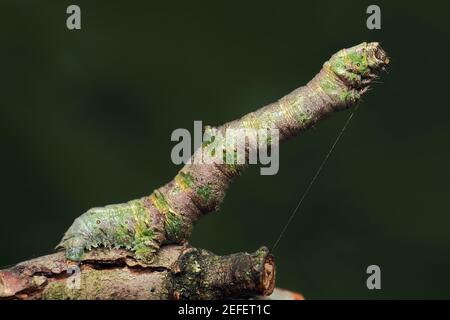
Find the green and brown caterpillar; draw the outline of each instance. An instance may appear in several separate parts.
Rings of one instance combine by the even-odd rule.
[[[91,209],[75,220],[64,236],[58,248],[64,248],[68,259],[79,261],[86,250],[100,246],[125,248],[133,252],[137,259],[150,261],[161,245],[168,243],[182,243],[187,241],[194,223],[204,214],[217,210],[224,198],[227,189],[233,178],[243,171],[245,164],[225,164],[221,163],[201,164],[193,162],[184,166],[172,181],[153,192],[150,196],[120,204]],[[227,128],[236,129],[278,129],[280,141],[284,141],[299,134],[333,113],[353,106],[389,63],[389,58],[378,43],[363,43],[354,47],[342,50],[333,55],[329,61],[325,62],[320,72],[306,85],[297,89],[275,102],[247,115],[218,127],[207,127],[211,135],[225,132]],[[195,151],[193,158],[205,153],[208,146],[204,146]],[[220,149],[226,152],[226,145],[221,145]]]

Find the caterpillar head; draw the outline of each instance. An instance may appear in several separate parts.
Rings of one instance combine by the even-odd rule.
[[[365,42],[351,48],[342,50],[333,55],[329,62],[330,69],[349,87],[366,91],[370,83],[377,79],[380,72],[386,70],[386,67],[389,63],[389,58],[378,42],[367,43]]]

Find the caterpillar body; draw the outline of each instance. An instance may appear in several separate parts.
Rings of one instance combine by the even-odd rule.
[[[81,260],[85,250],[101,246],[125,248],[133,252],[138,259],[151,260],[162,244],[169,243],[181,243],[186,241],[191,232],[193,223],[206,213],[217,210],[224,198],[226,190],[234,177],[240,174],[245,165],[236,165],[212,163],[208,164],[198,164],[194,162],[187,163],[172,181],[153,192],[150,196],[120,204],[91,209],[75,220],[73,224],[66,233],[58,247],[65,249],[67,258],[76,261]],[[280,141],[285,141],[289,138],[299,134],[336,111],[343,110],[355,104],[379,76],[380,72],[386,69],[389,59],[386,53],[377,42],[369,43],[364,42],[354,47],[341,50],[332,56],[330,60],[325,62],[320,72],[306,85],[295,90],[274,103],[214,129],[223,132],[228,128],[237,128],[278,129],[280,133]],[[203,147],[196,150],[193,159],[202,159],[201,155]],[[216,150],[232,151],[227,145],[221,144]]]
[[[163,243],[182,243],[186,237],[183,233],[183,219],[167,206],[163,207],[161,203],[167,203],[163,195],[156,191],[152,195],[124,203],[92,208],[76,219],[67,231],[57,248],[63,248],[68,259],[75,261],[80,261],[85,251],[96,247],[117,248],[125,248],[134,254],[138,260],[151,261],[155,253]]]

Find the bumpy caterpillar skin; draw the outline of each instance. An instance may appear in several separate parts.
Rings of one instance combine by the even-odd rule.
[[[67,231],[57,248],[64,248],[68,259],[75,261],[80,261],[85,251],[102,246],[109,248],[124,248],[133,252],[138,259],[150,262],[162,243],[183,243],[187,236],[184,232],[190,233],[189,223],[186,222],[169,208],[163,196],[156,191],[149,197],[145,197],[125,203],[92,208],[76,219],[72,225]]]
[[[126,248],[133,252],[138,259],[150,260],[163,243],[182,243],[188,239],[194,222],[204,214],[217,210],[224,198],[226,190],[234,177],[240,174],[246,165],[213,163],[209,164],[192,163],[184,166],[172,181],[155,191],[151,196],[121,204],[91,209],[77,219],[66,233],[58,247],[65,249],[67,258],[76,261],[80,260],[85,250],[101,246]],[[306,85],[295,90],[278,101],[217,128],[206,128],[213,135],[218,132],[223,133],[228,128],[278,129],[280,141],[284,141],[299,134],[336,111],[347,109],[356,103],[390,61],[378,43],[363,43],[354,47],[342,50],[333,55],[329,61],[325,62],[321,71]],[[195,152],[193,159],[211,151],[205,146]],[[216,146],[216,150],[228,151],[224,144]]]

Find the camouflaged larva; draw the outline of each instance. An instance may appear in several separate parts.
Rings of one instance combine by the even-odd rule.
[[[233,178],[240,174],[245,165],[232,163],[203,165],[194,162],[185,165],[173,180],[147,197],[121,204],[91,209],[77,219],[67,232],[59,246],[66,250],[66,256],[72,260],[81,260],[84,251],[98,246],[115,247],[122,247],[134,252],[137,259],[150,260],[163,243],[181,243],[188,239],[193,223],[206,213],[216,211],[223,201],[227,189]],[[311,127],[334,112],[347,109],[355,104],[386,67],[390,58],[377,42],[360,44],[351,48],[341,50],[332,56],[323,66],[320,72],[306,85],[297,89],[273,103],[214,129],[213,132],[224,132],[228,129],[253,128],[258,129],[279,128],[281,143]],[[224,150],[228,147],[219,145],[216,150]],[[201,155],[202,148],[194,152]],[[207,145],[206,152],[211,152]]]
[[[161,230],[151,214],[150,206],[145,204],[149,197],[130,201],[126,203],[110,205],[103,207],[92,208],[76,219],[69,229],[68,229],[58,247],[66,249],[66,257],[71,260],[80,261],[85,251],[102,246],[109,248],[124,248],[133,252],[138,259],[146,260],[150,260],[153,255],[159,248],[159,243],[158,238],[161,238]]]

